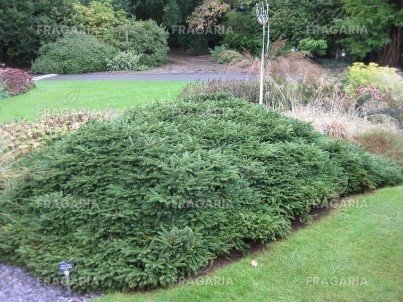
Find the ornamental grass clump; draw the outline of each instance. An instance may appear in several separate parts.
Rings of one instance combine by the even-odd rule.
[[[73,288],[77,290],[128,290],[166,286],[193,275],[220,255],[236,250],[246,251],[249,242],[266,242],[287,234],[294,219],[307,217],[312,207],[338,196],[370,190],[382,186],[402,183],[402,169],[383,158],[369,155],[357,147],[329,139],[316,132],[311,126],[250,103],[222,94],[196,97],[180,101],[135,108],[114,121],[92,122],[28,156],[20,164],[31,171],[4,193],[1,204],[3,213],[0,217],[0,260],[20,264],[44,279],[58,277],[57,263],[66,259],[74,261],[75,269],[71,276]]]

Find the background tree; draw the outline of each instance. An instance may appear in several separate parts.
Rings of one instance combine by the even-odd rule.
[[[182,47],[192,54],[201,54],[221,43],[226,44],[236,50],[247,50],[256,54],[261,46],[261,29],[255,18],[254,5],[262,0],[39,0],[0,0],[0,61],[12,65],[28,66],[36,58],[38,49],[42,44],[54,41],[64,35],[61,31],[50,32],[45,30],[44,25],[54,29],[64,25],[80,27],[109,43],[113,43],[116,32],[112,28],[120,29],[128,23],[128,16],[133,15],[139,20],[153,20],[159,25],[164,25],[171,33],[168,44],[172,47]],[[287,47],[297,47],[301,40],[308,39],[317,41],[324,40],[328,46],[326,55],[334,57],[343,48],[347,49],[353,59],[377,61],[384,65],[395,65],[402,64],[403,26],[402,0],[270,0],[271,30],[271,40],[287,40]],[[201,34],[175,34],[171,29],[177,25],[198,29],[218,23],[234,30],[222,36]]]
[[[333,54],[337,51],[338,45],[338,37],[328,30],[334,23],[335,18],[341,18],[344,16],[341,4],[339,0],[323,0],[319,1],[303,0],[270,0],[270,17],[271,37],[273,41],[278,40],[287,40],[288,44],[296,47],[302,39],[309,38],[319,40],[326,40],[328,45],[328,53]],[[239,50],[243,48],[253,52],[259,51],[261,47],[261,28],[257,23],[254,11],[255,4],[262,1],[256,0],[228,0],[233,9],[227,16],[226,25],[234,28],[234,33],[229,35],[224,36],[224,42]]]
[[[130,12],[133,7],[133,6],[130,0],[103,0],[111,3],[115,10],[123,10],[128,13]],[[80,3],[89,6],[92,0],[80,0]]]
[[[221,20],[222,16],[229,10],[230,6],[222,1],[212,0],[204,0],[202,5],[195,8],[190,17],[188,17],[187,22],[191,28],[198,29],[198,30],[217,25]]]
[[[124,32],[124,26],[128,21],[126,17],[126,13],[122,10],[116,11],[113,7],[111,0],[103,0],[99,1],[91,1],[88,6],[77,3],[72,4],[73,10],[70,20],[71,25],[84,30],[88,33],[97,37],[111,44],[115,44],[115,38],[117,31]]]
[[[171,0],[165,7],[163,12],[164,12],[162,20],[163,20],[163,24],[168,28],[170,28],[174,26],[182,23],[182,18],[180,8],[178,4],[177,0]]]
[[[348,15],[343,21],[343,24],[348,27],[365,27],[366,31],[365,35],[358,33],[349,35],[344,41],[351,53],[361,59],[367,56],[378,59],[380,64],[385,65],[397,66],[399,62],[402,64],[403,24],[403,12],[401,0],[342,0],[343,7]]]
[[[39,46],[39,41],[34,29],[35,23],[31,17],[34,13],[34,5],[33,1],[22,1],[24,0],[10,2],[6,0],[1,0],[0,5],[0,54],[2,63],[17,62],[25,63],[28,61],[34,56],[33,46]]]
[[[0,60],[10,65],[25,66],[29,66],[31,62],[36,56],[38,50],[41,45],[41,41],[45,39],[51,39],[53,35],[44,32],[44,26],[51,26],[64,24],[66,20],[66,16],[74,0],[43,0],[39,1],[29,0],[0,0]]]
[[[186,22],[187,18],[191,15],[195,8],[202,4],[204,0],[132,0],[132,8],[131,12],[139,19],[144,20],[151,19],[155,20],[158,24],[163,24],[171,34],[169,38],[169,45],[172,47],[181,47],[191,51],[189,53],[197,54],[199,53],[193,53],[192,49],[197,50],[203,50],[202,53],[208,51],[207,44],[208,38],[200,35],[191,35],[187,34],[179,35],[172,32],[172,26],[179,25],[187,26]]]

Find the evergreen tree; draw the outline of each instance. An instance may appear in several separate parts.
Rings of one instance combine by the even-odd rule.
[[[400,59],[400,64],[402,64],[403,24],[403,8],[401,0],[342,0],[344,8],[348,15],[343,21],[344,25],[351,28],[356,27],[365,29],[365,34],[360,31],[350,35],[344,40],[352,54],[360,58],[363,58],[372,53],[378,59],[381,64],[386,65],[397,66]]]
[[[172,0],[164,7],[163,23],[167,28],[171,27],[175,25],[181,24],[182,19],[181,16],[180,8],[178,4],[177,0]]]
[[[3,63],[7,63],[12,65],[29,66],[32,60],[35,58],[42,41],[52,37],[44,34],[44,26],[59,26],[64,23],[66,15],[75,0],[44,0],[40,1],[28,0],[0,0],[0,59]]]

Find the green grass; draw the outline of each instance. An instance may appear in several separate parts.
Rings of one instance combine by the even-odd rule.
[[[133,295],[111,294],[99,298],[97,302],[132,302],[155,301],[174,302],[197,301],[288,301],[330,301],[375,301],[402,301],[403,285],[402,261],[403,257],[403,201],[403,186],[381,190],[369,195],[359,196],[346,200],[343,207],[339,208],[329,215],[303,229],[293,233],[285,240],[269,244],[267,251],[244,258],[240,261],[218,270],[194,282],[161,290]],[[259,262],[257,267],[251,267],[252,258]]]
[[[112,109],[121,110],[132,107],[136,104],[144,104],[156,100],[167,100],[176,98],[180,91],[186,82],[152,82],[116,81],[38,81],[37,87],[24,94],[6,99],[0,101],[0,123],[22,118],[29,120],[34,120],[37,116],[42,114],[46,111],[53,111],[83,109],[99,110],[102,109]]]

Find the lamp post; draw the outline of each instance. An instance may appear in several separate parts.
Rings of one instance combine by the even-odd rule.
[[[270,28],[268,24],[267,42],[267,49],[265,49],[266,29],[266,25],[269,21],[269,5],[267,1],[265,3],[261,3],[256,5],[256,15],[258,22],[262,25],[263,29],[263,41],[261,59],[261,66],[260,83],[260,87],[259,104],[263,104],[264,94],[264,72],[265,56],[265,52],[268,52],[270,33]]]

